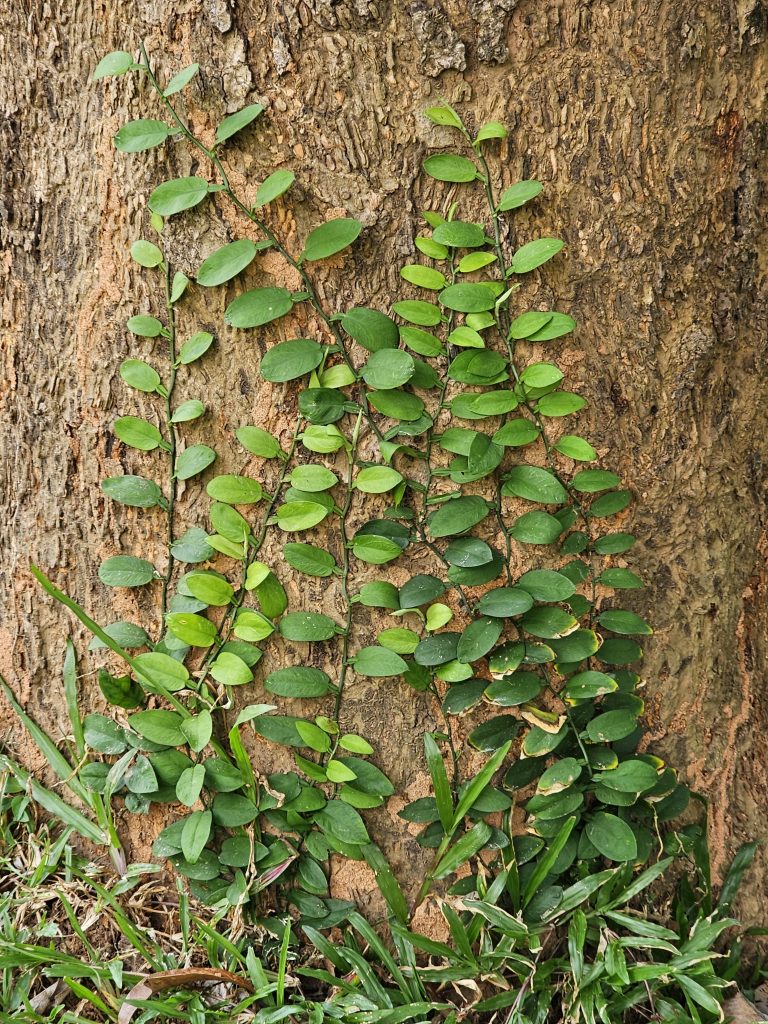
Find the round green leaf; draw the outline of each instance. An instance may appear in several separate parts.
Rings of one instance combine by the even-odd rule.
[[[247,663],[234,653],[223,651],[216,658],[210,668],[211,675],[218,681],[225,685],[230,686],[244,685],[252,681],[253,674]]]
[[[157,246],[150,242],[145,240],[136,240],[131,247],[131,256],[138,264],[146,268],[151,268],[160,265],[163,261],[163,253]]]
[[[522,274],[537,268],[549,260],[563,248],[565,243],[561,240],[553,238],[541,238],[528,243],[517,250],[513,256],[511,264],[511,273]]]
[[[148,204],[151,211],[162,216],[169,216],[179,213],[198,205],[208,194],[209,188],[208,182],[195,176],[173,179],[160,185],[152,192]]]
[[[474,163],[466,157],[452,154],[437,154],[427,158],[422,165],[424,171],[434,179],[445,182],[462,183],[473,181],[479,174]]]
[[[263,106],[258,103],[254,103],[247,106],[241,110],[225,118],[219,125],[216,131],[216,143],[222,143],[230,138],[253,122],[263,111]]]
[[[370,356],[362,372],[363,378],[369,386],[380,390],[395,389],[408,382],[415,373],[415,364],[413,358],[403,350],[397,349],[384,349],[375,352]]]
[[[383,348],[396,348],[398,343],[398,331],[397,326],[391,318],[377,310],[361,307],[356,307],[347,311],[341,319],[341,324],[344,330],[356,341],[370,352],[375,352]]]
[[[262,207],[272,202],[287,191],[291,186],[295,179],[295,173],[289,170],[277,170],[268,176],[258,188],[254,204],[255,207]]]
[[[451,285],[443,290],[439,296],[440,303],[450,309],[461,312],[470,313],[479,312],[493,309],[496,301],[496,292],[490,285],[482,283],[465,283]]]
[[[485,242],[485,233],[482,226],[478,224],[458,221],[450,221],[438,225],[433,232],[434,241],[452,248],[476,248],[482,246]]]
[[[380,646],[371,646],[360,649],[354,657],[354,669],[361,676],[381,678],[399,675],[408,670],[408,664],[395,652]]]
[[[114,137],[114,144],[119,151],[127,153],[135,153],[150,149],[165,142],[171,133],[171,130],[165,122],[156,120],[143,119],[129,122],[120,129]]]
[[[217,501],[235,505],[256,503],[262,499],[262,489],[258,481],[248,477],[227,474],[215,477],[209,482],[206,488],[208,495]]]
[[[301,338],[279,343],[267,351],[261,361],[261,373],[265,380],[275,383],[290,381],[313,371],[322,361],[325,350],[317,341]]]
[[[278,287],[252,289],[239,296],[230,303],[225,312],[225,323],[240,328],[251,328],[260,326],[273,321],[289,313],[294,305],[291,294],[287,289]]]
[[[362,229],[362,223],[352,218],[337,218],[329,221],[314,229],[308,237],[301,257],[302,261],[309,262],[329,257],[348,247],[359,235]]]
[[[207,287],[218,286],[232,279],[250,264],[258,251],[257,246],[251,241],[247,239],[240,239],[223,246],[206,258],[199,268],[196,279],[199,285]]]
[[[159,430],[152,424],[142,418],[127,416],[115,420],[114,431],[119,440],[132,447],[144,451],[151,451],[164,443]]]
[[[517,183],[507,188],[502,195],[497,209],[501,212],[505,212],[520,207],[541,193],[543,186],[541,182],[534,180],[526,180]]]
[[[120,477],[106,478],[101,483],[101,489],[107,496],[128,506],[143,508],[150,508],[162,503],[162,493],[157,485],[152,481],[139,476],[125,475]]]
[[[336,633],[336,623],[325,614],[302,611],[285,614],[280,621],[279,626],[280,633],[285,639],[295,641],[324,641],[329,639]]]
[[[198,444],[186,449],[178,455],[175,465],[175,477],[181,481],[189,479],[205,470],[216,458],[216,454],[209,446],[202,444]]]
[[[355,488],[365,493],[376,494],[384,493],[391,490],[399,484],[403,479],[402,475],[396,470],[390,467],[382,466],[373,466],[362,469],[357,475],[354,482]]]
[[[133,359],[128,359],[123,361],[120,367],[120,376],[127,385],[137,390],[147,393],[155,392],[161,384],[160,376],[155,369],[143,360]]]
[[[633,861],[637,856],[637,844],[634,833],[628,824],[616,815],[606,812],[597,812],[587,823],[585,831],[587,837],[600,854],[611,860],[618,862]]]
[[[106,586],[115,587],[135,587],[145,585],[152,581],[155,575],[155,568],[149,561],[135,556],[114,556],[105,560],[101,565],[98,572],[99,578]]]

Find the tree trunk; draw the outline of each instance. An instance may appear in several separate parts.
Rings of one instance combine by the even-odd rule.
[[[67,632],[78,642],[84,706],[102,707],[85,637],[69,617],[42,594],[28,572],[33,559],[103,623],[124,617],[156,624],[156,597],[105,589],[95,574],[107,554],[163,552],[159,517],[107,503],[98,486],[102,477],[151,470],[152,460],[115,443],[110,426],[116,414],[150,414],[151,404],[126,393],[116,371],[122,359],[148,352],[123,326],[134,312],[158,311],[160,298],[129,258],[129,243],[147,232],[147,195],[160,180],[198,168],[186,144],[131,156],[115,152],[111,136],[130,118],[160,116],[155,100],[134,76],[89,83],[97,59],[112,49],[134,50],[143,37],[154,63],[171,73],[196,60],[204,71],[184,100],[194,128],[207,136],[223,115],[257,99],[269,105],[267,122],[225,154],[235,184],[250,192],[276,165],[295,168],[300,186],[277,227],[294,253],[312,226],[345,210],[367,229],[353,255],[318,273],[319,290],[332,310],[367,304],[387,310],[404,290],[397,271],[411,250],[420,211],[445,200],[445,188],[419,174],[421,159],[448,138],[421,117],[422,109],[444,97],[476,124],[495,118],[511,129],[501,154],[504,184],[529,176],[545,181],[544,197],[512,221],[519,241],[550,233],[566,239],[568,253],[523,293],[528,307],[544,302],[574,315],[580,326],[557,354],[570,386],[591,402],[581,429],[637,494],[632,523],[648,588],[634,600],[657,627],[645,659],[651,740],[710,801],[714,862],[720,872],[737,843],[765,833],[768,597],[764,495],[768,407],[756,391],[768,368],[765,267],[766,14],[759,0],[712,0],[697,7],[660,1],[523,0],[295,0],[251,5],[223,0],[110,4],[16,0],[2,13],[0,102],[4,121],[0,233],[4,279],[0,456],[4,483],[0,540],[0,668],[32,715],[58,737],[68,733],[59,674]],[[222,290],[194,298],[184,307],[182,331],[211,330],[218,345],[196,380],[211,414],[187,436],[217,448],[219,473],[242,469],[233,431],[244,422],[263,425],[285,441],[293,427],[294,396],[260,384],[257,371],[265,336],[224,327]],[[420,738],[432,712],[421,696],[392,681],[355,680],[345,703],[345,728],[358,728],[377,743],[377,761],[412,799],[426,790]],[[217,217],[195,214],[169,231],[175,268],[193,274],[203,255],[249,229],[221,202]],[[418,857],[392,802],[369,818],[400,873],[418,874]],[[183,497],[179,523],[207,525],[205,488],[193,479]],[[768,894],[764,861],[750,876],[742,912],[756,921]],[[290,602],[334,613],[334,591],[314,579]],[[4,715],[3,734],[25,763],[42,768],[11,714]],[[158,821],[126,818],[136,857],[145,858]],[[356,896],[368,882],[355,865],[338,869],[336,892]],[[255,284],[281,284],[283,271],[271,257],[258,262]],[[274,752],[254,749],[264,768]]]

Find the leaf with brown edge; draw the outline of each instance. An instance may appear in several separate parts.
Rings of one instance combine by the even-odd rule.
[[[170,989],[214,982],[233,984],[251,993],[255,990],[249,980],[219,968],[185,968],[151,974],[146,976],[132,987],[126,996],[118,1016],[118,1024],[130,1024],[139,1006],[131,1005],[131,1000],[146,1000],[156,993]]]

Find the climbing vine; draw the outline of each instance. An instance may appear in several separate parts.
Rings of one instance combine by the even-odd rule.
[[[212,174],[165,180],[148,200],[152,237],[134,241],[130,255],[147,273],[154,289],[153,313],[132,315],[126,326],[148,358],[128,358],[119,367],[123,383],[157,402],[151,420],[129,411],[114,422],[114,434],[125,447],[157,455],[155,479],[132,474],[104,479],[102,489],[111,500],[165,517],[165,550],[153,559],[125,553],[105,559],[98,576],[107,587],[155,587],[159,607],[156,631],[122,620],[101,628],[35,568],[43,587],[73,610],[94,634],[93,648],[108,648],[125,663],[126,674],[99,671],[101,692],[126,715],[87,715],[83,735],[93,756],[79,771],[80,782],[94,793],[122,794],[128,811],[144,814],[153,802],[180,804],[183,813],[159,834],[153,852],[170,860],[202,900],[242,905],[280,877],[282,895],[312,928],[341,921],[351,906],[328,896],[326,864],[333,853],[370,862],[394,914],[403,922],[440,882],[480,857],[514,873],[513,904],[551,910],[562,897],[562,881],[602,862],[642,864],[661,855],[661,826],[685,808],[689,793],[662,759],[637,751],[641,737],[640,642],[652,629],[620,599],[643,583],[625,563],[636,538],[622,529],[632,494],[570,423],[587,402],[564,387],[564,375],[547,353],[577,325],[565,312],[525,308],[525,282],[564,248],[556,237],[509,245],[509,214],[538,197],[543,187],[534,179],[499,188],[488,160],[506,129],[493,121],[472,135],[451,106],[432,107],[425,116],[466,146],[427,157],[423,171],[460,198],[424,215],[426,227],[413,240],[421,259],[400,268],[409,293],[387,313],[371,308],[327,309],[313,283],[314,264],[347,251],[363,228],[352,216],[327,220],[309,233],[300,252],[292,252],[271,226],[270,209],[288,201],[295,173],[277,168],[249,195],[235,192],[225,168],[226,151],[265,115],[259,103],[223,119],[209,144],[190,129],[177,100],[199,69],[193,64],[162,85],[143,47],[138,64],[123,51],[105,56],[94,77],[137,72],[147,77],[165,118],[132,120],[114,136],[118,151],[137,154],[179,136],[195,149]],[[206,415],[195,373],[215,339],[189,322],[183,303],[190,291],[231,285],[265,251],[277,252],[302,288],[259,287],[241,291],[226,307],[225,322],[268,342],[270,326],[304,307],[320,326],[306,337],[268,343],[259,367],[264,386],[286,387],[297,403],[294,434],[286,447],[260,426],[242,424],[235,434],[259,475],[216,474],[214,448],[185,442],[185,425]],[[418,841],[435,855],[410,908],[365,825],[364,813],[395,793],[367,737],[343,732],[345,687],[352,673],[413,688],[415,700],[432,700],[440,725],[424,739],[434,794],[406,805],[400,817],[423,826]],[[191,280],[173,266],[162,241],[167,221],[205,203],[232,203],[253,229],[208,254]],[[341,622],[311,608],[289,608],[284,573],[325,578],[340,592]],[[244,730],[294,751],[295,770],[258,778],[247,754]],[[211,501],[208,524],[179,532],[178,482],[203,480]],[[397,588],[384,567],[420,549],[428,553],[432,572],[415,574]],[[355,608],[375,608],[394,617],[373,642],[361,643]],[[260,645],[275,633],[289,643],[297,663],[270,671]],[[465,193],[479,186],[487,208],[482,223],[460,218]],[[263,689],[269,702],[246,704],[228,729],[224,725],[242,687]],[[283,567],[261,561],[262,547],[275,530],[283,536]],[[464,742],[454,720],[480,706],[488,710]],[[489,756],[481,772],[467,778],[465,745]],[[329,671],[307,666],[306,645],[320,645]],[[293,699],[319,701],[312,718],[288,713]],[[472,893],[478,877],[471,871],[452,891]],[[526,828],[512,827],[517,807],[522,807]]]

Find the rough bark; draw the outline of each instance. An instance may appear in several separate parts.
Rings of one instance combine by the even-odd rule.
[[[227,152],[235,183],[248,189],[278,164],[297,169],[298,201],[278,226],[295,251],[311,225],[346,210],[366,224],[365,240],[350,259],[320,274],[320,290],[335,309],[365,303],[384,309],[402,293],[396,270],[410,252],[418,212],[445,194],[417,173],[424,154],[446,140],[419,113],[442,96],[478,122],[498,118],[511,128],[501,159],[504,183],[529,175],[546,181],[546,200],[513,221],[520,240],[551,232],[567,239],[568,251],[525,299],[550,300],[576,317],[581,327],[558,355],[573,387],[591,400],[583,431],[632,486],[639,500],[632,517],[649,588],[634,600],[658,629],[645,659],[652,738],[711,801],[715,866],[720,870],[736,842],[765,833],[768,591],[764,497],[768,412],[757,391],[768,367],[765,285],[766,13],[759,0],[711,0],[696,7],[659,0],[529,2],[525,0],[284,0],[275,4],[190,0],[123,3],[14,1],[0,16],[0,107],[3,116],[0,233],[3,271],[1,424],[0,667],[33,715],[57,736],[67,732],[59,673],[66,632],[86,646],[74,624],[36,589],[27,568],[33,558],[101,619],[154,615],[152,600],[105,590],[95,574],[106,554],[159,550],[158,519],[105,503],[97,485],[104,476],[141,469],[142,459],[115,444],[109,428],[114,415],[141,410],[116,377],[121,359],[148,352],[124,331],[125,318],[157,301],[128,257],[128,244],[142,233],[149,191],[163,177],[195,171],[188,149],[181,143],[152,156],[116,154],[110,138],[129,117],[156,116],[146,89],[127,77],[90,86],[87,79],[102,53],[146,41],[153,58],[171,72],[197,59],[205,71],[185,101],[195,127],[207,133],[222,115],[258,98],[269,105],[268,123]],[[220,451],[220,472],[238,464],[232,433],[243,422],[261,423],[285,439],[292,428],[292,397],[258,385],[257,358],[265,338],[223,328],[224,295],[194,299],[183,318],[188,331],[211,328],[219,343],[201,372],[210,416],[198,433]],[[378,740],[379,762],[414,797],[425,779],[413,775],[429,708],[406,688],[358,681],[345,707],[349,725]],[[176,267],[191,273],[216,245],[247,230],[223,204],[216,219],[196,214],[171,232]],[[414,852],[391,808],[373,817],[399,869],[406,869]],[[744,912],[755,920],[768,892],[764,864],[752,871]],[[189,524],[204,521],[208,499],[194,481],[183,502]],[[9,715],[2,731],[27,763],[37,763]],[[333,613],[333,594],[314,580],[302,596]],[[248,283],[275,283],[279,268],[268,259],[249,272]],[[132,839],[143,856],[154,822],[132,822]],[[83,698],[94,709],[102,699],[84,661]],[[336,885],[353,895],[366,880],[341,872]]]

